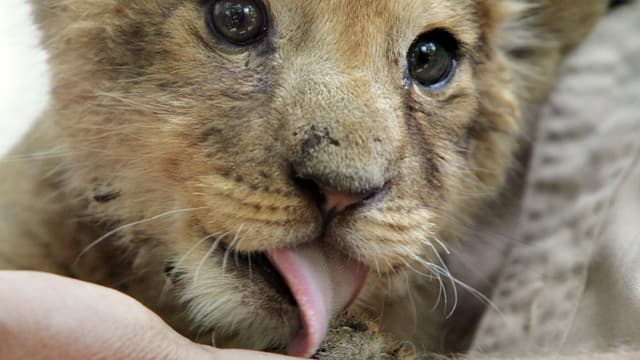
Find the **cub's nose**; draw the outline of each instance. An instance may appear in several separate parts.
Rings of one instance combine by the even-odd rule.
[[[343,212],[349,208],[359,205],[378,196],[382,192],[382,187],[379,187],[361,192],[355,193],[344,192],[332,190],[322,186],[320,182],[312,178],[296,178],[295,181],[298,186],[316,199],[318,207],[324,215],[339,213]]]
[[[326,191],[323,196],[324,200],[320,205],[321,209],[325,214],[334,212],[339,214],[348,208],[359,204],[369,199],[373,199],[379,191],[377,190],[362,194],[352,194],[337,192]]]

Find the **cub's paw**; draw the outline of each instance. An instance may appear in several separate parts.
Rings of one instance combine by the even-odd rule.
[[[334,321],[325,341],[313,358],[321,360],[402,360],[432,359],[428,357],[416,355],[411,345],[394,341],[386,337],[379,332],[377,325],[373,322],[346,316]]]

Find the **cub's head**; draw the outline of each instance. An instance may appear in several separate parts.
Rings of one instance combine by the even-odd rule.
[[[374,285],[405,269],[429,272],[452,231],[504,185],[528,105],[542,98],[558,60],[585,32],[606,1],[583,1],[578,10],[568,1],[387,0],[379,1],[215,0],[33,0],[51,60],[54,84],[51,107],[45,119],[54,127],[56,145],[67,149],[62,171],[70,192],[86,194],[88,215],[114,227],[94,246],[122,245],[137,257],[135,270],[147,274],[166,270],[173,282],[173,293],[184,304],[197,330],[214,332],[221,341],[256,349],[289,349],[290,354],[309,355],[317,348],[330,318],[354,300],[370,268],[364,289],[385,289]],[[375,291],[366,290],[354,306],[366,303]]]

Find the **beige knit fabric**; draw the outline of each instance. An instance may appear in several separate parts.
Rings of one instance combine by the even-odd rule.
[[[621,7],[606,17],[586,44],[573,54],[564,68],[559,84],[543,112],[535,140],[535,148],[521,214],[518,220],[515,238],[522,240],[511,251],[492,298],[495,308],[489,310],[482,321],[473,346],[474,351],[509,354],[574,352],[606,348],[621,343],[640,346],[640,233],[635,234],[620,221],[624,218],[640,220],[640,180],[639,164],[640,150],[640,5]]]

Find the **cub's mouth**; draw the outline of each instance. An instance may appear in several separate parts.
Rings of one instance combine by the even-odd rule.
[[[292,356],[309,357],[315,353],[326,336],[330,321],[333,317],[346,308],[355,300],[363,286],[368,273],[368,267],[321,242],[317,241],[296,248],[288,249],[274,249],[261,254],[251,256],[251,267],[256,271],[260,271],[263,278],[282,299],[297,306],[302,326],[288,342],[287,353]],[[239,255],[248,259],[247,255]]]
[[[285,280],[278,270],[270,260],[267,253],[261,253],[249,255],[242,253],[237,253],[237,256],[241,259],[241,263],[250,268],[252,272],[259,272],[270,288],[282,299],[292,306],[298,307],[296,298],[294,297]],[[233,250],[229,250],[235,255],[236,254]]]

